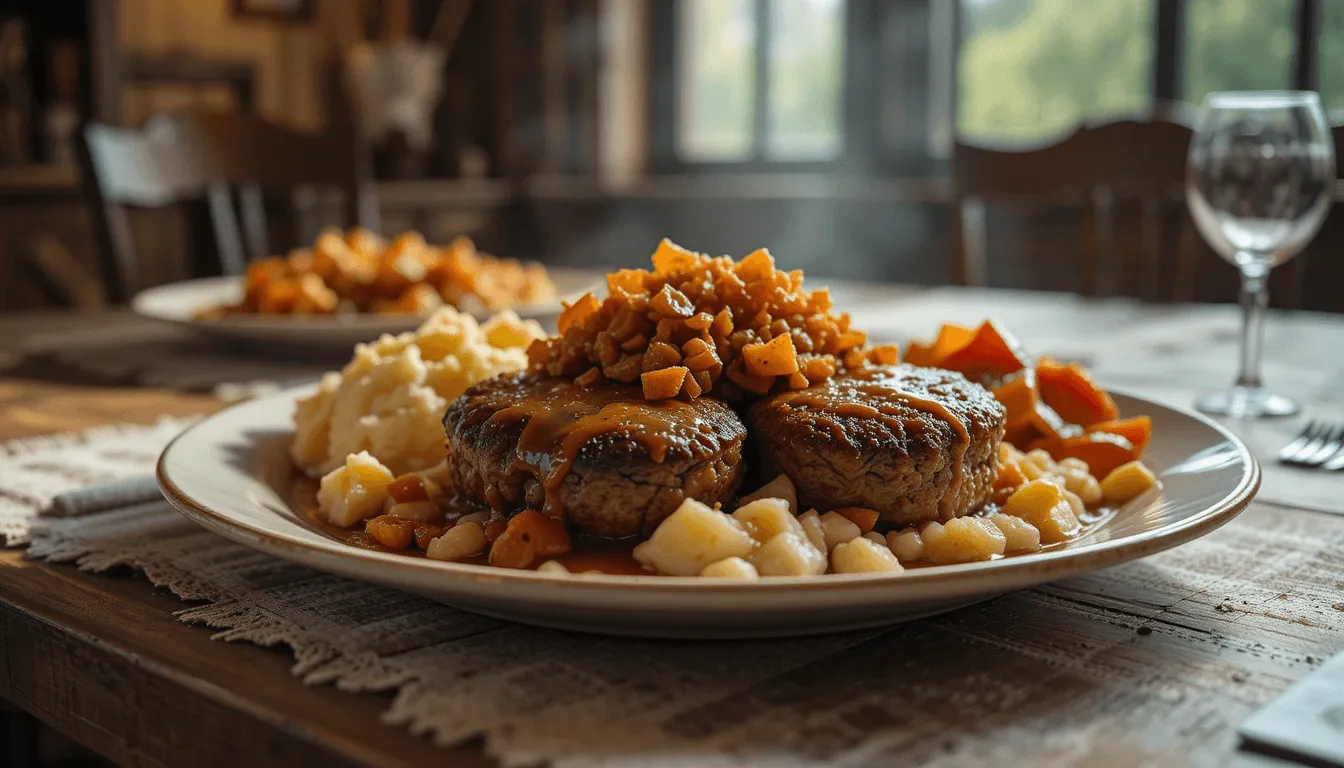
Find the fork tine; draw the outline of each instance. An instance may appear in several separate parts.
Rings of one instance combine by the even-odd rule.
[[[1315,451],[1303,459],[1303,463],[1313,467],[1322,464],[1339,452],[1344,441],[1344,425],[1338,425],[1333,431],[1329,438],[1323,441],[1322,445]]]
[[[1288,459],[1288,463],[1301,464],[1307,464],[1308,460],[1330,439],[1334,431],[1334,425],[1326,421],[1318,421],[1316,428],[1308,440]]]
[[[1278,456],[1281,461],[1291,463],[1296,461],[1299,453],[1318,436],[1322,424],[1313,418],[1303,428],[1294,439],[1282,448]]]
[[[1320,468],[1327,471],[1335,471],[1344,470],[1344,450],[1342,450],[1332,458],[1323,463]]]

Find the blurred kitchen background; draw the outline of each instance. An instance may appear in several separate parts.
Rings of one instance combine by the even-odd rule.
[[[569,266],[641,266],[663,235],[697,250],[738,255],[765,244],[785,266],[822,276],[924,284],[967,283],[1227,302],[1236,295],[1237,275],[1191,232],[1178,183],[1132,205],[1098,187],[999,201],[971,188],[978,147],[1029,153],[1063,140],[1083,126],[1125,119],[1189,122],[1189,106],[1214,89],[1319,89],[1327,109],[1344,109],[1344,0],[351,0],[0,0],[0,311],[49,306],[94,307],[120,298],[100,198],[81,170],[80,130],[85,121],[139,127],[158,115],[197,111],[253,116],[307,135],[356,126],[383,232],[419,229],[433,242],[467,233],[487,252]],[[125,221],[135,236],[134,285],[144,287],[219,271],[207,200],[137,207]],[[1344,310],[1344,222],[1334,213],[1308,251],[1274,273],[1276,306]],[[1106,245],[1087,263],[1079,243],[1098,235],[1097,206],[1107,211]],[[1160,222],[1133,259],[1123,244],[1142,220]],[[271,228],[271,251],[302,244],[299,228]],[[306,197],[315,217],[341,208],[328,195]],[[1035,167],[1047,176],[1069,161],[1046,152]],[[1180,180],[1180,157],[1162,170]]]

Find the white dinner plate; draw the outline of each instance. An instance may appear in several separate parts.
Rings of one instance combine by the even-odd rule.
[[[1123,414],[1151,415],[1155,429],[1144,459],[1162,478],[1163,490],[1133,501],[1076,540],[1048,551],[978,563],[910,569],[900,574],[767,578],[751,582],[656,576],[560,575],[436,561],[351,547],[316,526],[290,501],[298,474],[287,457],[295,401],[311,389],[302,387],[235,405],[189,428],[168,446],[159,460],[157,476],[166,497],[182,514],[209,529],[246,546],[328,572],[408,590],[463,609],[526,623],[595,632],[671,637],[736,637],[798,635],[893,623],[955,608],[1011,591],[1131,561],[1188,542],[1228,522],[1250,503],[1259,486],[1260,469],[1246,446],[1220,426],[1200,416],[1133,396],[1115,395]]]
[[[208,320],[196,319],[200,311],[241,300],[243,287],[242,278],[234,276],[195,279],[150,288],[136,295],[131,304],[134,311],[141,316],[187,326],[208,334],[240,341],[339,349],[347,355],[355,343],[370,341],[385,333],[398,333],[415,329],[424,321],[420,316],[371,314],[288,316],[262,315],[234,315]],[[547,267],[557,290],[558,300],[519,305],[513,308],[521,317],[548,324],[559,314],[561,300],[570,300],[604,285],[602,272]]]

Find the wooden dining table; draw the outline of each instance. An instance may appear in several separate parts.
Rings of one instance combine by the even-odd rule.
[[[1241,748],[1237,725],[1344,648],[1344,493],[1331,503],[1330,481],[1344,491],[1344,472],[1331,479],[1273,466],[1272,452],[1302,421],[1286,420],[1267,426],[1228,422],[1260,455],[1266,471],[1262,496],[1235,521],[1210,535],[1219,556],[1191,556],[1184,546],[1141,561],[996,599],[990,606],[920,620],[893,651],[932,670],[923,678],[963,681],[927,705],[941,712],[978,695],[965,682],[978,679],[1030,691],[1033,698],[981,714],[940,756],[939,765],[994,765],[1006,754],[1017,764],[1270,766],[1293,763]],[[29,558],[22,549],[0,549],[0,697],[118,764],[140,766],[235,765],[494,766],[479,740],[445,748],[378,719],[389,698],[306,685],[289,671],[294,662],[287,649],[215,641],[208,630],[177,621],[183,602],[129,569],[97,574]],[[837,288],[838,305],[852,305],[856,323],[881,339],[928,335],[942,320],[996,318],[1037,351],[1089,363],[1103,382],[1186,407],[1196,392],[1227,383],[1235,361],[1236,315],[1232,307],[1173,306],[1004,291],[851,285]],[[222,405],[217,392],[200,385],[180,386],[164,372],[148,377],[131,365],[112,371],[83,361],[99,334],[140,343],[202,345],[183,329],[154,326],[121,310],[88,315],[56,313],[0,317],[0,440],[211,412]],[[1303,400],[1306,416],[1344,415],[1344,316],[1277,314],[1270,319],[1269,378]],[[1087,739],[1064,746],[1047,738],[1053,720],[1088,721]]]

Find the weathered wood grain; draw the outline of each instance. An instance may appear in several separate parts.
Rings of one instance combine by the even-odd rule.
[[[182,602],[137,577],[88,575],[68,566],[55,566],[27,560],[17,551],[0,551],[0,636],[5,639],[0,661],[0,695],[112,760],[129,766],[350,765],[395,767],[417,765],[492,766],[479,749],[442,750],[378,719],[386,700],[307,686],[288,672],[292,659],[284,649],[265,649],[246,644],[223,644],[210,639],[210,631],[181,624],[172,615]]]

